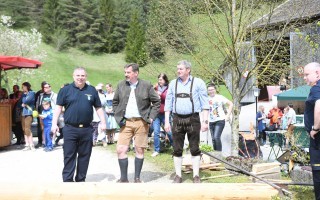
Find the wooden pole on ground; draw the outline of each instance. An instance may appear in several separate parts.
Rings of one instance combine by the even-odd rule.
[[[150,199],[154,200],[173,199],[193,200],[198,199],[234,199],[232,200],[241,199],[253,200],[260,199],[271,199],[271,197],[277,195],[278,191],[272,187],[266,184],[250,183],[204,183],[200,184],[186,183],[179,184],[163,183],[105,183],[88,182],[84,183],[58,183],[40,184],[36,183],[32,184],[20,183],[14,185],[2,183],[0,185],[0,200],[22,199],[25,200],[44,199],[48,200],[53,199],[66,200],[75,199],[79,200],[94,199],[102,199],[133,200]]]

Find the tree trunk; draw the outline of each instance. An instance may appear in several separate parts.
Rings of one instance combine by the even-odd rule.
[[[234,96],[233,101],[233,111],[231,127],[232,132],[231,143],[231,155],[234,156],[238,156],[238,152],[239,146],[238,148],[239,140],[239,124],[240,106],[240,100],[238,96]]]

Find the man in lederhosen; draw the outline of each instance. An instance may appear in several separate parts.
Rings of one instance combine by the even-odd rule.
[[[313,178],[315,195],[315,200],[320,200],[320,132],[319,134],[320,128],[320,64],[314,62],[307,64],[304,68],[304,79],[308,85],[312,86],[308,97],[305,103],[304,121],[306,130],[310,135],[310,145],[309,149],[310,155],[310,161],[312,169]]]
[[[203,80],[191,76],[191,65],[188,61],[184,60],[178,63],[177,70],[178,78],[170,82],[165,103],[165,129],[167,132],[172,131],[174,152],[173,152],[176,175],[174,179],[173,183],[181,183],[182,181],[181,175],[182,157],[185,134],[187,134],[192,158],[191,156],[193,167],[193,183],[200,183],[199,173],[200,161],[200,156],[201,152],[199,148],[200,136],[200,130],[205,132],[208,128],[208,116],[209,104],[206,86]],[[169,121],[169,117],[171,112],[173,113],[173,118],[172,129]],[[201,123],[199,113],[203,112],[202,121]]]

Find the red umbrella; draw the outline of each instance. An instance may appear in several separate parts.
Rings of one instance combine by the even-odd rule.
[[[13,69],[30,68],[37,68],[41,66],[42,64],[42,62],[36,60],[32,60],[27,58],[16,56],[0,56],[0,88],[1,86],[1,72],[7,70]]]
[[[32,60],[27,58],[16,56],[0,56],[0,70],[20,69],[23,68],[37,68],[41,66],[42,64],[41,62],[36,60]]]

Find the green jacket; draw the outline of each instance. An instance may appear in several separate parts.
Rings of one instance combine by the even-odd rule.
[[[140,79],[138,79],[138,83],[135,90],[136,100],[139,113],[146,122],[150,124],[150,118],[154,120],[157,116],[159,112],[160,106],[160,100],[159,96],[155,91],[151,83]],[[118,124],[120,124],[120,122],[123,118],[125,114],[126,108],[129,98],[131,90],[130,85],[125,79],[118,84],[113,100],[112,105],[113,103],[114,116]]]

